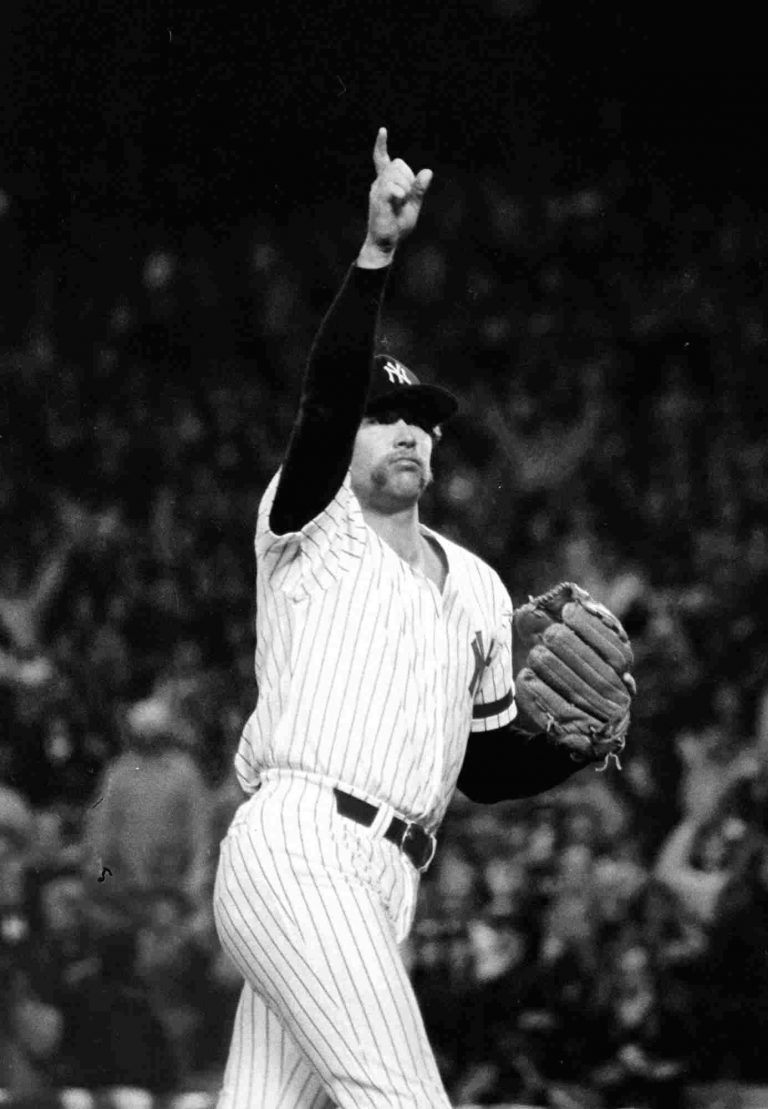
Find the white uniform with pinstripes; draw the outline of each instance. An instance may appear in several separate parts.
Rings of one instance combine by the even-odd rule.
[[[335,1104],[342,1109],[449,1106],[398,948],[412,924],[419,874],[405,855],[381,836],[394,814],[436,831],[446,811],[462,764],[468,732],[500,727],[514,718],[511,645],[512,602],[497,573],[475,556],[424,528],[444,548],[449,570],[443,591],[401,559],[365,522],[348,476],[329,507],[300,531],[277,536],[267,526],[277,476],[262,499],[256,531],[258,703],[244,730],[236,757],[237,777],[251,798],[240,807],[222,847],[214,899],[220,939],[245,976],[220,1103],[222,1109],[301,1109]],[[370,829],[337,814],[332,789],[336,785],[381,808]]]

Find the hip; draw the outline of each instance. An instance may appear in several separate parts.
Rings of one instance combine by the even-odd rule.
[[[288,772],[267,771],[257,792],[241,804],[235,814],[221,846],[217,886],[221,888],[227,875],[235,875],[240,868],[247,868],[250,879],[266,883],[278,883],[282,886],[339,882],[358,887],[363,894],[372,896],[380,902],[400,940],[406,936],[412,922],[419,884],[420,874],[397,846],[384,838],[384,819],[367,828],[338,812],[333,783]]]

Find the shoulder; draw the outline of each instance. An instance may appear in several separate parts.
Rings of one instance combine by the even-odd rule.
[[[312,538],[315,533],[337,528],[351,520],[358,523],[358,518],[362,519],[358,502],[352,490],[350,473],[347,472],[341,484],[329,498],[327,503],[317,515],[308,520],[305,525],[298,530],[277,534],[272,531],[270,525],[270,516],[282,472],[281,468],[272,478],[262,496],[258,506],[256,537],[258,545],[268,550],[274,548]]]

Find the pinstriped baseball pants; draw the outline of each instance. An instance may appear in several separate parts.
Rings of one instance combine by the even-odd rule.
[[[218,1109],[382,1109],[448,1109],[448,1102],[399,948],[411,925],[418,884],[418,874],[397,848],[380,837],[388,812],[369,830],[337,814],[331,786],[274,770],[266,774],[261,790],[240,807],[222,844],[214,896],[214,910],[220,941],[245,977]]]

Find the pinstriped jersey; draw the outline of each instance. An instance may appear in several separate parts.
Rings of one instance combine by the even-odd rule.
[[[328,506],[300,530],[276,536],[268,526],[279,474],[271,482],[260,503],[256,533],[256,706],[245,726],[235,758],[236,772],[246,793],[257,789],[261,770],[277,767],[328,778],[377,803],[385,802],[409,818],[435,829],[446,811],[462,765],[469,733],[502,727],[516,716],[512,670],[512,602],[499,576],[479,558],[421,525],[423,533],[441,544],[449,570],[443,591],[399,556],[366,522],[348,476]]]

